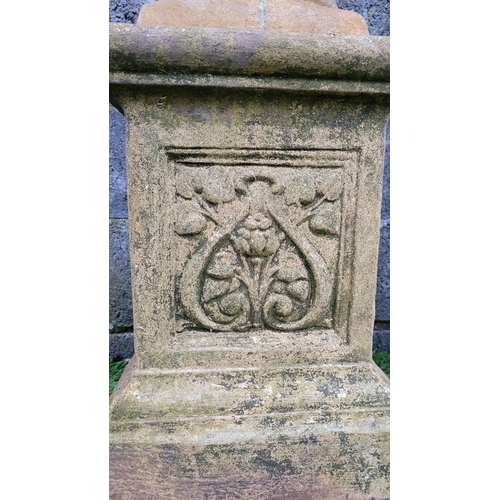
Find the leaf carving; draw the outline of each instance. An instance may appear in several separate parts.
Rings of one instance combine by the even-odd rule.
[[[287,318],[292,312],[294,308],[294,305],[291,299],[285,295],[273,293],[269,295],[266,301],[265,308],[270,309],[273,315],[281,319]]]
[[[176,186],[176,192],[182,197],[186,199],[192,199],[195,193],[193,188],[187,177],[188,176],[181,176],[179,180],[177,181]]]
[[[217,280],[225,280],[234,276],[234,271],[229,264],[220,263],[215,265],[208,269],[206,273],[208,276]]]
[[[335,205],[327,207],[323,207],[316,212],[309,220],[309,228],[314,234],[321,235],[333,235],[338,234],[338,227],[340,220],[340,214]]]
[[[240,292],[236,292],[226,296],[222,300],[219,304],[219,310],[224,314],[230,316],[235,316],[241,313],[244,309],[246,301],[246,298],[244,294]]]
[[[209,278],[207,278],[204,285],[203,290],[202,298],[204,302],[208,302],[213,300],[224,296],[240,287],[240,283],[238,279],[234,278],[231,280],[216,280]]]
[[[311,175],[306,173],[302,173],[294,176],[286,183],[286,188],[284,194],[286,204],[291,205],[300,203],[304,205],[308,204],[314,201],[316,193],[314,181]]]
[[[286,292],[293,298],[300,301],[305,301],[308,297],[310,289],[309,281],[304,280],[299,280],[288,284],[286,288]]]
[[[235,199],[236,195],[233,176],[228,169],[221,169],[221,167],[213,166],[208,169],[207,181],[203,184],[201,193],[203,198],[207,201],[214,204],[223,203],[227,203]]]
[[[238,180],[230,169],[214,166],[193,169],[188,186],[182,185],[180,196],[192,196],[186,203],[191,208],[176,226],[177,233],[182,235],[195,234],[204,230],[209,222],[214,223],[216,228],[210,237],[200,240],[199,252],[192,253],[181,278],[181,298],[185,313],[201,327],[216,331],[240,331],[269,328],[276,330],[287,331],[313,327],[328,314],[331,290],[331,278],[325,262],[306,235],[298,226],[307,220],[311,229],[319,234],[330,234],[336,227],[335,211],[332,203],[318,196],[313,176],[307,171],[299,173],[286,181],[278,182],[264,176],[249,176],[247,171]],[[225,218],[226,211],[213,205],[232,202],[237,197],[247,197],[233,206],[238,207],[237,217]]]
[[[321,197],[328,201],[333,201],[337,200],[340,196],[342,191],[342,179],[341,174],[337,172],[331,176],[328,180],[318,181],[316,184],[316,190],[320,197]]]
[[[202,232],[207,226],[207,221],[205,217],[201,214],[197,212],[190,212],[184,217],[177,221],[175,225],[175,232],[180,235],[184,236],[197,234]]]

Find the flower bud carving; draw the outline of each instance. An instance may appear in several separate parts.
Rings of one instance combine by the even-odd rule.
[[[322,184],[302,173],[283,182],[268,175],[251,172],[238,175],[221,167],[185,169],[177,182],[178,203],[175,230],[179,236],[198,238],[199,246],[186,267],[181,280],[181,299],[188,317],[199,327],[214,330],[254,330],[263,329],[292,330],[311,327],[322,322],[329,312],[332,283],[326,263],[317,251],[304,230],[317,237],[333,237],[338,233],[339,221],[338,201],[341,193],[338,183]],[[231,218],[225,217],[229,211],[223,207],[229,207],[234,213]],[[211,229],[210,237],[200,238]]]

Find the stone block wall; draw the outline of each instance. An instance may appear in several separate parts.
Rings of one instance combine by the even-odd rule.
[[[128,239],[128,224],[125,153],[125,118],[110,104],[109,111],[109,222],[110,233],[109,240],[109,326],[110,344],[109,357],[115,359],[130,358],[133,354],[133,324],[132,301]],[[380,350],[390,351],[389,327],[390,323],[390,224],[389,183],[390,143],[388,129],[384,172],[383,199],[381,217],[381,234],[379,254],[376,305],[376,319],[374,331],[374,347]],[[370,35],[390,35],[389,15],[390,11],[390,0],[337,0],[338,7],[360,13],[366,19]],[[109,22],[135,23],[140,10],[143,5],[155,0],[110,0],[109,9]]]

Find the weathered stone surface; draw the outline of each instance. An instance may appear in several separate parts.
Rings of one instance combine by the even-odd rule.
[[[205,29],[152,26],[133,26],[117,23],[110,23],[110,68],[112,84],[119,84],[122,77],[131,84],[154,85],[164,81],[161,76],[174,75],[180,85],[184,82],[178,79],[183,75],[195,74],[198,82],[204,81],[204,76],[214,75],[287,78],[292,81],[282,80],[282,85],[299,84],[293,79],[320,78],[325,85],[332,84],[351,92],[358,90],[364,92],[387,93],[390,70],[388,37],[320,36],[309,34],[282,33],[274,31]],[[303,87],[316,85],[314,81],[299,80]],[[269,81],[256,79],[254,85],[265,85]]]
[[[110,313],[109,320],[109,324],[110,333],[119,333],[133,330],[132,294],[130,284],[131,280],[130,269],[130,263],[128,225],[128,219],[110,219],[109,224],[109,252],[109,309]]]
[[[354,12],[339,9],[330,2],[318,0],[164,0],[143,6],[136,23],[156,26],[169,26],[215,28],[271,30],[306,33],[339,34],[364,35],[369,33],[365,19],[360,15]]]
[[[110,218],[121,218],[128,217],[125,188],[126,182],[126,175],[124,161],[125,121],[121,114],[111,107],[110,114]],[[356,12],[362,15],[367,22],[370,35],[390,35],[390,30],[389,16],[390,12],[390,5],[388,1],[369,0],[337,0],[339,8]],[[376,321],[389,321],[390,308],[389,303],[390,291],[388,249],[388,231],[383,231],[381,235],[381,247],[379,251],[379,256],[376,307]],[[148,3],[154,2],[154,0],[110,0],[110,22],[135,23],[141,7]],[[388,221],[388,210],[383,209],[388,206],[389,194],[388,183],[389,177],[387,169],[384,175],[384,183],[382,209],[382,219]],[[114,318],[119,311],[111,310],[109,315]],[[123,305],[116,303],[117,309],[123,309]],[[386,152],[386,163],[388,160],[388,151]],[[129,261],[128,254],[124,260]]]
[[[111,26],[111,98],[122,108],[128,121],[129,206],[136,354],[111,399],[111,498],[206,498],[211,495],[220,498],[387,498],[389,485],[389,381],[371,359],[385,136],[388,108],[388,40],[376,37],[335,37],[212,29]]]

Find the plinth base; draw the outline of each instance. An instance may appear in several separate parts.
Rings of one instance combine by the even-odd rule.
[[[110,449],[110,499],[119,500],[180,499],[193,500],[218,499],[315,500],[388,500],[386,479],[356,477],[368,452],[362,448],[353,436],[342,436],[353,452],[347,460],[357,460],[358,465],[352,469],[334,464],[331,473],[315,473],[307,470],[299,471],[291,459],[284,458],[279,462],[272,457],[280,450],[292,454],[302,453],[303,461],[302,467],[306,468],[308,461],[319,448],[324,454],[327,449],[322,442],[308,443],[306,437],[302,443],[270,444],[250,455],[246,449],[222,448],[211,446],[203,448],[184,449],[168,445],[152,447],[139,447],[131,445],[113,445]],[[339,485],[339,469],[353,481],[354,485]],[[377,496],[361,491],[370,480],[373,492],[381,491]],[[211,465],[215,470],[209,472],[199,471]],[[248,465],[242,468],[245,457]],[[212,460],[211,464],[204,461],[208,458]],[[335,456],[330,456],[331,461],[335,462]]]
[[[380,500],[389,497],[389,410],[387,377],[372,363],[339,363],[328,366],[276,370],[209,372],[205,371],[182,373],[163,370],[161,376],[153,370],[136,370],[132,364],[112,402],[110,452],[110,499],[257,499]]]

